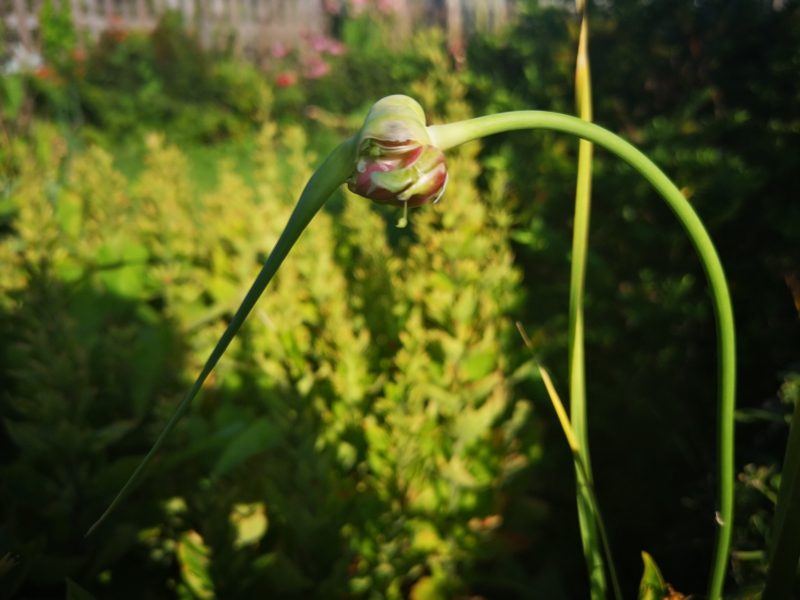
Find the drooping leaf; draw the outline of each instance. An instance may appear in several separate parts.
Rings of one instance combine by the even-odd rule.
[[[278,593],[282,593],[286,594],[297,593],[310,588],[313,584],[297,565],[283,554],[279,553],[270,553],[261,556],[252,563],[255,570],[264,572],[270,583]]]
[[[280,434],[276,426],[267,419],[263,418],[257,420],[231,442],[220,457],[212,472],[212,479],[222,476],[241,463],[260,452],[276,446],[280,440]]]
[[[67,589],[66,600],[95,600],[95,597],[80,586],[71,579],[66,579],[66,585]]]

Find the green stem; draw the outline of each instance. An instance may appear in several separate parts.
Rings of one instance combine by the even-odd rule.
[[[691,205],[661,170],[636,148],[611,132],[575,117],[540,111],[521,111],[492,115],[454,124],[433,126],[429,128],[434,143],[443,150],[496,133],[522,129],[547,129],[571,134],[605,148],[623,159],[645,177],[667,202],[681,222],[696,248],[710,284],[717,325],[720,376],[718,412],[719,451],[719,522],[708,597],[714,600],[721,598],[730,547],[733,517],[734,453],[735,370],[736,366],[733,312],[728,288],[722,266],[709,236]]]
[[[162,446],[166,438],[186,412],[202,386],[253,308],[300,235],[330,196],[353,173],[355,152],[355,138],[350,138],[337,147],[309,180],[284,230],[269,257],[188,393],[151,449],[102,516],[87,532],[87,537],[105,520],[122,501],[141,477],[144,471]]]

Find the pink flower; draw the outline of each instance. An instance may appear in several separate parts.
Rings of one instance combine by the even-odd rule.
[[[389,14],[395,11],[395,4],[394,0],[378,0],[378,10],[385,14]]]
[[[340,42],[334,39],[318,35],[312,35],[309,39],[309,44],[314,51],[320,53],[327,53],[333,55],[340,55],[345,53],[346,47]]]
[[[323,76],[327,74],[330,70],[330,66],[323,61],[316,61],[311,63],[307,76],[311,79],[318,79]]]
[[[310,41],[311,46],[315,51],[320,52],[327,50],[328,46],[328,41],[325,37],[318,35],[312,35]]]
[[[327,52],[331,55],[338,56],[342,55],[346,53],[346,46],[342,43],[336,40],[330,40],[328,44]]]
[[[289,51],[287,47],[283,43],[279,42],[275,42],[271,48],[271,53],[273,57],[277,58],[281,58],[287,55]]]

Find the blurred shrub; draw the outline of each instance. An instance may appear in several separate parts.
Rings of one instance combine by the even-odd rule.
[[[142,486],[93,538],[82,537],[172,413],[180,393],[201,366],[280,233],[314,161],[302,128],[278,128],[267,120],[258,135],[253,189],[223,161],[216,191],[196,193],[185,156],[159,134],[148,135],[144,170],[135,182],[125,181],[106,152],[94,146],[65,160],[66,146],[46,127],[40,149],[30,143],[20,150],[20,172],[10,188],[7,229],[0,241],[0,295],[4,384],[0,504],[0,556],[16,552],[19,563],[0,579],[3,596],[55,587],[69,576],[101,598],[250,598],[256,593],[277,597],[448,598],[468,592],[476,560],[500,559],[514,550],[502,531],[510,479],[539,455],[535,435],[527,425],[531,408],[515,387],[531,370],[520,362],[509,314],[519,300],[519,277],[508,242],[513,220],[504,199],[504,170],[496,168],[486,195],[475,188],[477,146],[462,149],[451,158],[448,194],[439,205],[413,214],[414,236],[394,246],[387,239],[385,220],[364,200],[347,194],[339,220],[321,212],[301,240]],[[444,69],[417,88],[422,95],[444,87],[450,100],[448,119],[467,117],[462,85]]]
[[[39,113],[71,126],[89,125],[90,139],[116,143],[131,134],[140,135],[153,128],[165,131],[170,140],[209,143],[255,131],[264,117],[264,107],[271,104],[274,117],[280,123],[303,121],[309,103],[340,114],[366,110],[377,98],[404,91],[425,73],[430,64],[415,51],[415,45],[385,44],[385,39],[394,35],[393,17],[374,10],[343,22],[342,41],[316,36],[305,37],[297,49],[275,48],[276,57],[265,63],[266,71],[228,53],[205,50],[185,28],[180,13],[168,11],[163,14],[156,28],[148,34],[111,27],[86,51],[76,47],[76,35],[68,15],[49,4],[43,9],[43,46],[46,65],[29,76],[31,91]]]
[[[172,12],[166,12],[153,32],[148,35],[112,29],[106,32],[90,50],[79,86],[80,102],[87,124],[96,128],[102,137],[116,139],[124,135],[139,134],[153,128],[165,129],[173,139],[206,142],[238,136],[254,130],[264,117],[264,110],[270,103],[270,89],[263,75],[250,63],[229,58],[216,58],[199,47],[198,41],[184,29],[180,15]]]
[[[42,588],[62,584],[66,576],[102,572],[135,546],[137,519],[157,517],[157,496],[138,505],[135,518],[123,511],[121,519],[95,538],[81,543],[84,526],[93,519],[134,466],[143,447],[151,441],[152,405],[160,398],[174,403],[182,350],[169,320],[159,317],[146,303],[136,301],[145,267],[144,257],[122,224],[130,210],[123,179],[112,169],[110,156],[96,148],[74,160],[65,179],[59,175],[67,146],[51,127],[38,126],[37,144],[20,149],[21,172],[10,188],[10,218],[0,242],[0,288],[3,396],[2,403],[3,426],[0,501],[0,553],[13,552],[19,562],[0,581],[0,596],[8,598],[27,580]],[[122,570],[119,583],[124,586],[127,575]],[[150,584],[144,576],[142,590]]]
[[[46,0],[43,4],[39,16],[41,42],[43,54],[45,58],[55,64],[62,64],[70,58],[70,53],[74,50],[77,38],[70,11],[70,4],[65,2],[56,7],[51,0]]]
[[[305,82],[308,102],[320,106],[329,111],[345,114],[368,109],[374,101],[388,95],[409,92],[411,84],[425,76],[433,65],[421,50],[430,45],[441,46],[442,38],[440,32],[427,32],[416,35],[410,43],[400,43],[393,13],[383,14],[374,8],[343,21],[342,40],[346,49],[346,54],[331,60],[332,69],[329,76]]]
[[[410,93],[412,83],[425,77],[432,67],[430,59],[421,50],[432,44],[438,47],[442,45],[443,37],[440,31],[421,31],[407,40],[399,38],[394,15],[390,12],[386,14],[372,7],[359,14],[342,20],[341,40],[314,36],[307,38],[295,50],[279,47],[279,56],[270,62],[269,69],[275,82],[275,117],[280,121],[302,121],[308,114],[309,105],[341,115],[357,114],[361,121],[371,105],[378,99],[393,94]]]
[[[123,30],[111,23],[96,42],[80,47],[68,12],[46,3],[42,15],[42,47],[45,65],[25,76],[37,113],[70,128],[82,138],[112,146],[153,129],[163,130],[171,141],[209,143],[254,133],[264,118],[263,109],[270,104],[275,121],[286,124],[305,121],[309,104],[340,115],[366,111],[376,99],[391,94],[408,92],[412,83],[426,75],[431,63],[417,51],[419,36],[410,44],[398,35],[394,14],[374,8],[342,20],[339,39],[305,34],[295,49],[276,44],[270,56],[262,57],[260,68],[230,53],[205,49],[185,27],[179,12],[165,11],[152,33]],[[434,33],[434,38],[441,42],[441,34]]]

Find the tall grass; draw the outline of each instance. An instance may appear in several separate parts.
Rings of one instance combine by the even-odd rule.
[[[589,447],[586,400],[583,303],[589,226],[590,219],[593,146],[589,141],[581,139],[579,143],[578,170],[575,200],[574,223],[571,260],[569,308],[569,367],[571,424],[574,431],[580,460],[575,462],[578,513],[583,549],[589,577],[591,598],[595,600],[604,600],[606,596],[606,584],[603,560],[597,537],[596,511],[592,505],[593,480]],[[575,74],[576,106],[579,117],[588,122],[593,120],[590,65],[589,67],[587,5],[585,0],[576,0],[576,6],[581,21]]]

